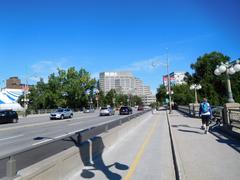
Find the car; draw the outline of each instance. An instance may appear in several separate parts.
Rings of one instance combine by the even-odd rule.
[[[110,107],[102,107],[100,110],[100,116],[110,115],[108,116],[113,115],[115,114],[115,113],[114,109]]]
[[[144,109],[144,107],[142,106],[138,106],[137,110],[139,111],[143,111]]]
[[[122,106],[119,111],[119,114],[122,115],[127,115],[132,114],[132,108],[128,106]]]
[[[50,117],[51,121],[53,119],[59,119],[72,118],[73,116],[73,111],[71,109],[67,108],[58,108],[58,109],[51,113],[50,112]]]
[[[87,113],[91,113],[95,111],[93,108],[87,107],[83,109],[85,110],[82,112]]]
[[[7,122],[17,123],[18,121],[18,115],[16,111],[10,110],[0,110],[0,123],[9,123]]]

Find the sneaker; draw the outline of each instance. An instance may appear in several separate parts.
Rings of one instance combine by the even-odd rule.
[[[209,131],[205,130],[205,134],[209,133],[207,132]]]
[[[200,129],[205,130],[205,127],[203,126],[200,127],[202,128]]]

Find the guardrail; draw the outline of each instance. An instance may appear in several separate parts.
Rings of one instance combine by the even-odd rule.
[[[240,130],[240,109],[228,109],[229,118],[231,127],[239,128]]]
[[[188,105],[179,105],[177,106],[177,110],[178,110],[183,113],[188,114],[190,116],[194,117],[198,117],[199,115],[199,104],[192,104]]]
[[[52,156],[77,144],[81,144],[85,142],[89,139],[93,138],[100,134],[129,121],[132,119],[137,117],[152,110],[146,110],[141,112],[140,112],[127,116],[125,116],[119,119],[108,122],[103,123],[96,126],[85,129],[80,130],[73,133],[60,138],[61,139],[53,139],[45,143],[37,145],[34,147],[29,147],[10,154],[5,155],[0,157],[0,178],[9,179],[14,179],[18,171],[25,168],[30,166],[40,161]]]
[[[220,124],[221,123],[226,125],[230,127],[230,130],[232,127],[239,128],[240,130],[240,109],[228,109],[226,110],[228,111],[224,112],[224,107],[222,106],[212,106],[212,110],[213,120]],[[179,105],[177,106],[177,110],[190,116],[196,117],[200,117],[198,116],[199,110],[199,104],[197,107],[195,104],[195,106],[191,104],[192,105]],[[225,115],[223,114],[225,113],[227,113],[227,117],[229,118],[229,121],[227,120]]]

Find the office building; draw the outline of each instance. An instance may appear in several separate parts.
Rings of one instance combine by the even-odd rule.
[[[154,102],[156,102],[156,98],[152,93],[149,86],[144,85],[142,80],[138,78],[134,77],[132,73],[128,71],[124,71],[120,72],[104,72],[100,73],[99,78],[100,89],[106,94],[112,89],[115,89],[117,93],[120,93],[130,95],[136,95],[142,98],[144,104],[149,105]]]

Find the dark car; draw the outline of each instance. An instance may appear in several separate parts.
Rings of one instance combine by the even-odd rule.
[[[9,123],[7,122],[17,123],[18,121],[18,115],[16,111],[10,110],[0,110],[0,123]]]
[[[53,119],[59,119],[72,118],[73,116],[73,111],[71,109],[67,108],[59,108],[54,112],[50,113],[50,117],[51,121]]]
[[[119,111],[119,114],[122,115],[127,115],[132,114],[132,108],[127,106],[122,106]]]
[[[143,111],[144,109],[144,107],[140,105],[140,107],[139,105],[137,110],[139,111]]]

